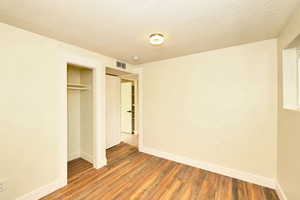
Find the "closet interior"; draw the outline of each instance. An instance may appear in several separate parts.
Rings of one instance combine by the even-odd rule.
[[[68,108],[68,176],[69,178],[93,166],[92,165],[94,156],[93,153],[93,70],[88,68],[73,65],[69,64],[67,67],[67,86]],[[77,166],[81,166],[80,168]]]

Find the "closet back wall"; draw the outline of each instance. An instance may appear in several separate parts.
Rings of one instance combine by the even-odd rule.
[[[81,84],[87,85],[89,89],[80,92],[80,106],[81,122],[80,129],[81,135],[80,139],[81,143],[80,147],[81,157],[90,162],[93,163],[94,155],[95,157],[93,150],[93,135],[94,137],[93,120],[94,114],[93,103],[93,71],[88,69],[82,69],[80,75],[80,79]]]
[[[80,135],[81,129],[80,127],[81,123],[81,118],[80,111],[81,109],[80,104],[81,104],[80,97],[80,90],[68,90],[68,159],[69,161],[80,157],[80,147],[81,133]],[[68,83],[79,83],[80,81],[80,71],[77,69],[72,68],[68,67]]]
[[[69,148],[68,160],[72,160],[80,157],[92,163],[94,159],[93,144],[94,129],[93,128],[93,79],[93,72],[91,69],[69,65],[68,66],[68,83],[73,84],[81,84],[87,87],[87,90],[80,90],[68,89],[68,150]]]

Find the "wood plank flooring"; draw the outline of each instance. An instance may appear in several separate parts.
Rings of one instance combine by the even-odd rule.
[[[70,176],[69,184],[65,187],[41,199],[44,200],[64,199],[73,200],[96,200],[100,199],[109,200],[157,200],[155,199],[167,200],[171,199],[178,200],[251,200],[279,200],[274,190],[213,173],[171,161],[146,154],[138,152],[136,148],[124,143],[118,145],[107,150],[108,165],[98,170],[91,168],[87,168],[84,172]]]
[[[68,183],[73,182],[71,181],[79,177],[89,171],[93,168],[93,165],[89,162],[81,158],[79,158],[68,162]]]

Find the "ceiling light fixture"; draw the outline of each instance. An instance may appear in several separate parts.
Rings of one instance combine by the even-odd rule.
[[[136,61],[140,60],[139,59],[139,56],[133,56],[132,59]]]
[[[164,35],[160,33],[154,33],[150,35],[149,38],[149,42],[153,45],[160,45],[164,42],[165,38],[164,40]]]

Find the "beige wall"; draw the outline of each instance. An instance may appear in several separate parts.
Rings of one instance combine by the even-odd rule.
[[[286,195],[289,200],[300,200],[300,161],[299,157],[300,153],[300,112],[283,109],[282,98],[283,100],[282,81],[282,49],[288,46],[300,33],[300,6],[295,12],[285,29],[282,32],[278,40],[278,63],[279,61],[278,70],[278,89],[279,87],[278,94],[278,179],[281,186]]]
[[[278,160],[277,163],[276,113],[277,102],[276,57],[276,40],[265,41],[161,61],[142,65],[144,69],[144,146],[231,168],[273,178],[278,174],[279,183],[290,200],[300,199],[299,185],[300,175],[299,147],[300,135],[300,113],[282,109],[282,96],[281,49],[290,43],[300,32],[300,7],[279,37],[278,44],[279,61],[278,74]],[[65,148],[62,143],[64,120],[62,108],[64,103],[64,82],[61,53],[64,52],[83,57],[94,59],[105,66],[112,66],[116,60],[104,56],[13,27],[0,23],[0,50],[1,70],[0,77],[1,83],[0,114],[0,180],[6,180],[7,189],[0,194],[0,199],[10,200],[53,182],[61,176],[62,150]]]
[[[0,173],[0,180],[6,180],[7,188],[5,192],[0,193],[0,199],[11,200],[51,183],[57,180],[64,175],[63,165],[65,157],[62,153],[66,151],[67,146],[64,146],[64,138],[66,133],[64,128],[67,123],[65,119],[66,114],[64,109],[66,92],[64,88],[65,82],[65,68],[62,68],[64,62],[62,54],[66,53],[97,61],[98,66],[110,66],[114,65],[115,59],[110,58],[60,42],[10,26],[0,23],[0,58],[1,62],[0,85],[1,92],[0,105]],[[104,76],[96,82],[100,85],[104,80]],[[104,68],[98,70],[98,75],[102,70],[104,75]],[[98,106],[98,110],[105,109]]]
[[[143,102],[144,146],[150,148],[169,153],[211,163],[230,168],[270,178],[276,177],[277,117],[277,40],[268,40],[234,47],[197,54],[141,65],[143,69]]]

